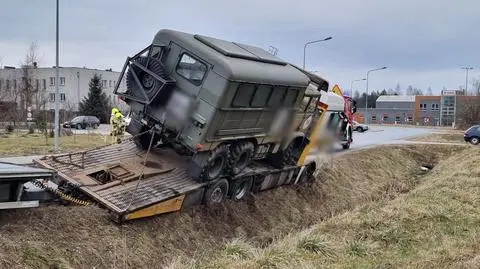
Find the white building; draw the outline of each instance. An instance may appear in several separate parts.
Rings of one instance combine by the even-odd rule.
[[[21,100],[15,97],[24,87],[24,77],[28,77],[31,87],[38,92],[36,99],[31,101],[34,110],[40,96],[45,109],[49,110],[54,108],[56,82],[59,83],[60,101],[60,109],[78,111],[78,105],[81,100],[88,95],[89,89],[89,82],[95,73],[101,76],[102,85],[105,92],[113,104],[124,108],[125,104],[113,94],[114,87],[121,73],[109,70],[102,70],[74,67],[59,67],[59,82],[55,81],[55,68],[38,67],[32,67],[28,69],[28,74],[26,74],[25,68],[17,68],[5,66],[0,72],[0,97],[1,101],[12,101],[16,100],[18,104]],[[122,90],[126,87],[123,80],[120,86]]]

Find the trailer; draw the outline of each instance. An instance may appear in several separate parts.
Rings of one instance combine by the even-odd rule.
[[[30,191],[25,187],[25,183],[38,180],[51,180],[55,177],[55,172],[51,170],[24,166],[7,163],[0,163],[0,209],[10,209],[39,207],[39,199],[35,192]]]
[[[203,182],[192,178],[188,172],[188,156],[182,156],[168,146],[145,149],[137,147],[132,137],[120,143],[85,151],[43,157],[34,161],[38,166],[56,171],[57,176],[55,182],[65,194],[79,193],[108,209],[114,221],[120,222],[183,210],[194,205],[202,204],[213,205],[221,203],[226,199],[239,200],[244,199],[248,194],[263,191],[285,185],[294,185],[312,180],[322,161],[327,159],[326,154],[318,154],[318,137],[325,125],[323,123],[329,104],[325,103],[319,106],[311,100],[307,100],[309,104],[315,107],[316,111],[310,120],[313,122],[307,132],[309,141],[302,151],[297,164],[278,168],[269,164],[264,160],[258,160],[251,163],[239,174],[232,177],[223,177],[217,180]],[[320,99],[322,92],[313,93],[309,98]],[[77,203],[83,203],[77,195]],[[316,156],[311,156],[313,151]]]

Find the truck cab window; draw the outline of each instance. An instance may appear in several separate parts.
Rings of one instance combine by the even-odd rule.
[[[176,72],[181,76],[185,78],[191,82],[196,85],[200,85],[202,82],[207,70],[207,66],[186,53],[184,53],[181,58],[176,68]]]
[[[284,96],[286,91],[286,87],[275,87],[272,93],[268,102],[268,106],[271,107],[280,107],[282,103],[283,99]]]
[[[296,89],[290,89],[292,88],[288,89],[284,99],[283,104],[286,106],[292,106],[295,102],[297,98],[298,94],[299,91]]]
[[[255,86],[252,84],[240,84],[235,95],[232,105],[234,107],[249,107],[250,103],[250,101],[255,90]]]
[[[251,103],[252,108],[253,107],[265,107],[269,96],[272,91],[272,86],[264,85],[258,85]]]

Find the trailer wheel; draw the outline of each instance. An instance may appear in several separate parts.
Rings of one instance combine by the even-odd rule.
[[[132,64],[129,69],[126,75],[126,83],[127,89],[129,94],[135,96],[139,98],[144,98],[141,87],[137,83],[132,72],[133,71],[137,76],[141,85],[144,89],[146,94],[150,100],[155,96],[157,92],[163,84],[162,82],[156,79],[152,76],[146,72]],[[170,79],[168,74],[162,63],[158,59],[149,57],[141,56],[135,62],[145,67],[157,75],[166,80]]]
[[[253,183],[253,181],[251,177],[247,177],[239,179],[238,179],[232,182],[230,193],[232,199],[235,200],[240,200],[246,197],[250,191]]]
[[[229,185],[227,180],[226,179],[222,179],[212,184],[206,191],[204,195],[204,203],[209,206],[213,206],[213,205],[222,203],[225,200],[228,193]]]
[[[210,152],[206,163],[202,169],[200,177],[203,181],[211,181],[217,179],[224,172],[227,165],[227,161],[229,154],[229,149],[228,145],[220,145]]]
[[[229,151],[228,164],[227,169],[230,175],[236,175],[243,171],[250,163],[253,158],[254,151],[254,147],[253,143],[246,141],[238,143]]]

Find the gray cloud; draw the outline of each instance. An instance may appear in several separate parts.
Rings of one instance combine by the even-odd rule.
[[[344,88],[349,88],[352,79],[363,77],[368,69],[380,66],[389,66],[388,70],[372,74],[371,89],[394,88],[398,81],[404,88],[409,84],[423,88],[430,86],[437,91],[442,87],[453,88],[464,84],[464,72],[459,68],[463,65],[471,65],[480,69],[476,64],[480,62],[480,36],[476,33],[480,20],[478,13],[480,2],[474,0],[454,1],[439,0],[405,1],[359,0],[327,1],[304,0],[290,1],[257,0],[231,1],[210,0],[182,2],[166,1],[61,0],[61,48],[61,65],[120,69],[127,55],[131,55],[148,44],[159,29],[168,28],[189,32],[200,33],[251,44],[266,48],[271,45],[278,48],[280,57],[296,64],[302,64],[303,44],[309,40],[333,36],[330,41],[309,46],[307,52],[307,69],[317,70],[333,84],[338,83]],[[39,1],[17,0],[4,3],[0,15],[0,56],[5,65],[17,65],[31,41],[36,41],[43,55],[42,65],[51,66],[55,61],[55,1]],[[480,70],[474,70],[471,77],[478,77]]]

